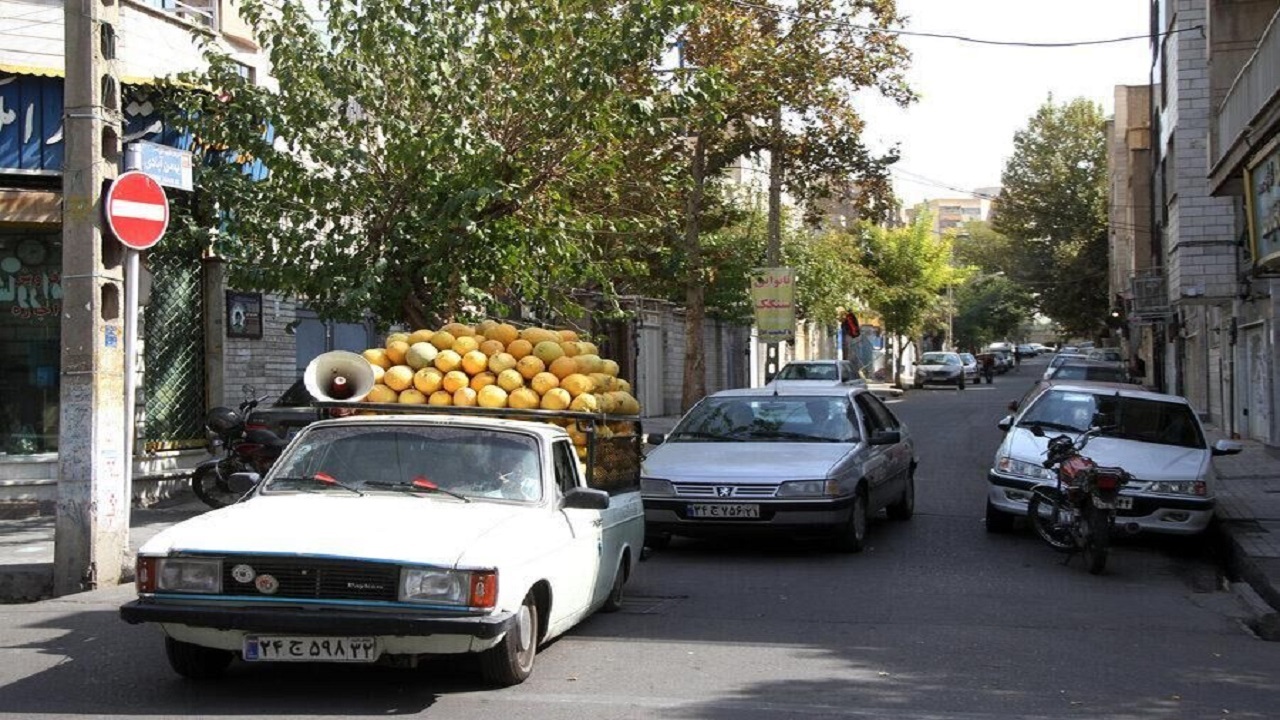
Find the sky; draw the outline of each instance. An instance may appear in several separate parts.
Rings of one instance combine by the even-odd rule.
[[[969,190],[999,185],[1002,168],[1012,152],[1013,137],[1051,93],[1058,103],[1081,96],[1096,101],[1111,115],[1115,85],[1146,85],[1149,81],[1150,49],[1146,39],[1114,44],[1064,48],[1007,47],[972,44],[949,39],[904,37],[903,42],[914,54],[906,77],[921,99],[904,110],[880,98],[867,96],[863,109],[868,125],[864,138],[876,149],[898,144],[902,153],[894,174],[895,191],[908,207],[925,199],[969,196],[937,185]],[[1076,42],[1146,34],[1149,30],[1149,0],[897,0],[900,14],[908,16],[904,30],[959,35],[988,40],[1028,42]]]

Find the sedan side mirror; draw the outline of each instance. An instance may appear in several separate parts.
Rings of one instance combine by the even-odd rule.
[[[646,442],[651,445],[661,445],[665,440],[665,434],[661,433],[652,433],[646,435]]]
[[[892,430],[882,430],[874,433],[868,442],[872,445],[889,445],[901,442],[901,435],[900,431]]]
[[[1001,419],[997,424],[998,428],[1005,432],[1007,432],[1013,427],[1014,415],[1008,415]]]
[[[1232,440],[1222,439],[1215,442],[1210,452],[1214,456],[1235,455],[1243,450],[1243,446],[1240,442]]]
[[[261,478],[259,474],[254,472],[237,472],[231,474],[227,480],[227,485],[229,490],[238,495],[244,495],[251,491],[259,482]]]
[[[610,503],[610,496],[606,491],[590,488],[574,488],[567,492],[562,503],[562,508],[571,509],[603,510],[608,508]]]

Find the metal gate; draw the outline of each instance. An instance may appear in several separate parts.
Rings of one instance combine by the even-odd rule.
[[[657,313],[642,312],[639,317],[639,343],[638,364],[636,376],[637,384],[637,398],[640,402],[643,416],[650,417],[665,415],[663,398],[665,381],[661,315]]]
[[[144,358],[142,365],[143,378],[138,405],[144,409],[138,446],[150,451],[202,446],[205,442],[204,423],[204,342],[202,320],[201,264],[198,255],[180,251],[153,251],[148,252],[148,262],[153,278],[149,302],[143,315]]]

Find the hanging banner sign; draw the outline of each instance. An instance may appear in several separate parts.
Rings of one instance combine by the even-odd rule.
[[[751,294],[759,340],[763,342],[794,342],[795,332],[794,275],[792,268],[761,268],[753,272],[751,283]]]

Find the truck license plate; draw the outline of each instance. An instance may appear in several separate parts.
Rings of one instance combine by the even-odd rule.
[[[1115,508],[1119,510],[1128,510],[1133,508],[1133,498],[1126,496],[1117,496],[1115,503]]]
[[[719,518],[756,519],[760,517],[758,505],[736,504],[692,504],[687,507],[687,516],[694,518]]]
[[[243,659],[247,661],[296,662],[374,662],[379,654],[376,639],[369,637],[312,637],[290,636],[249,636],[244,639]]]

